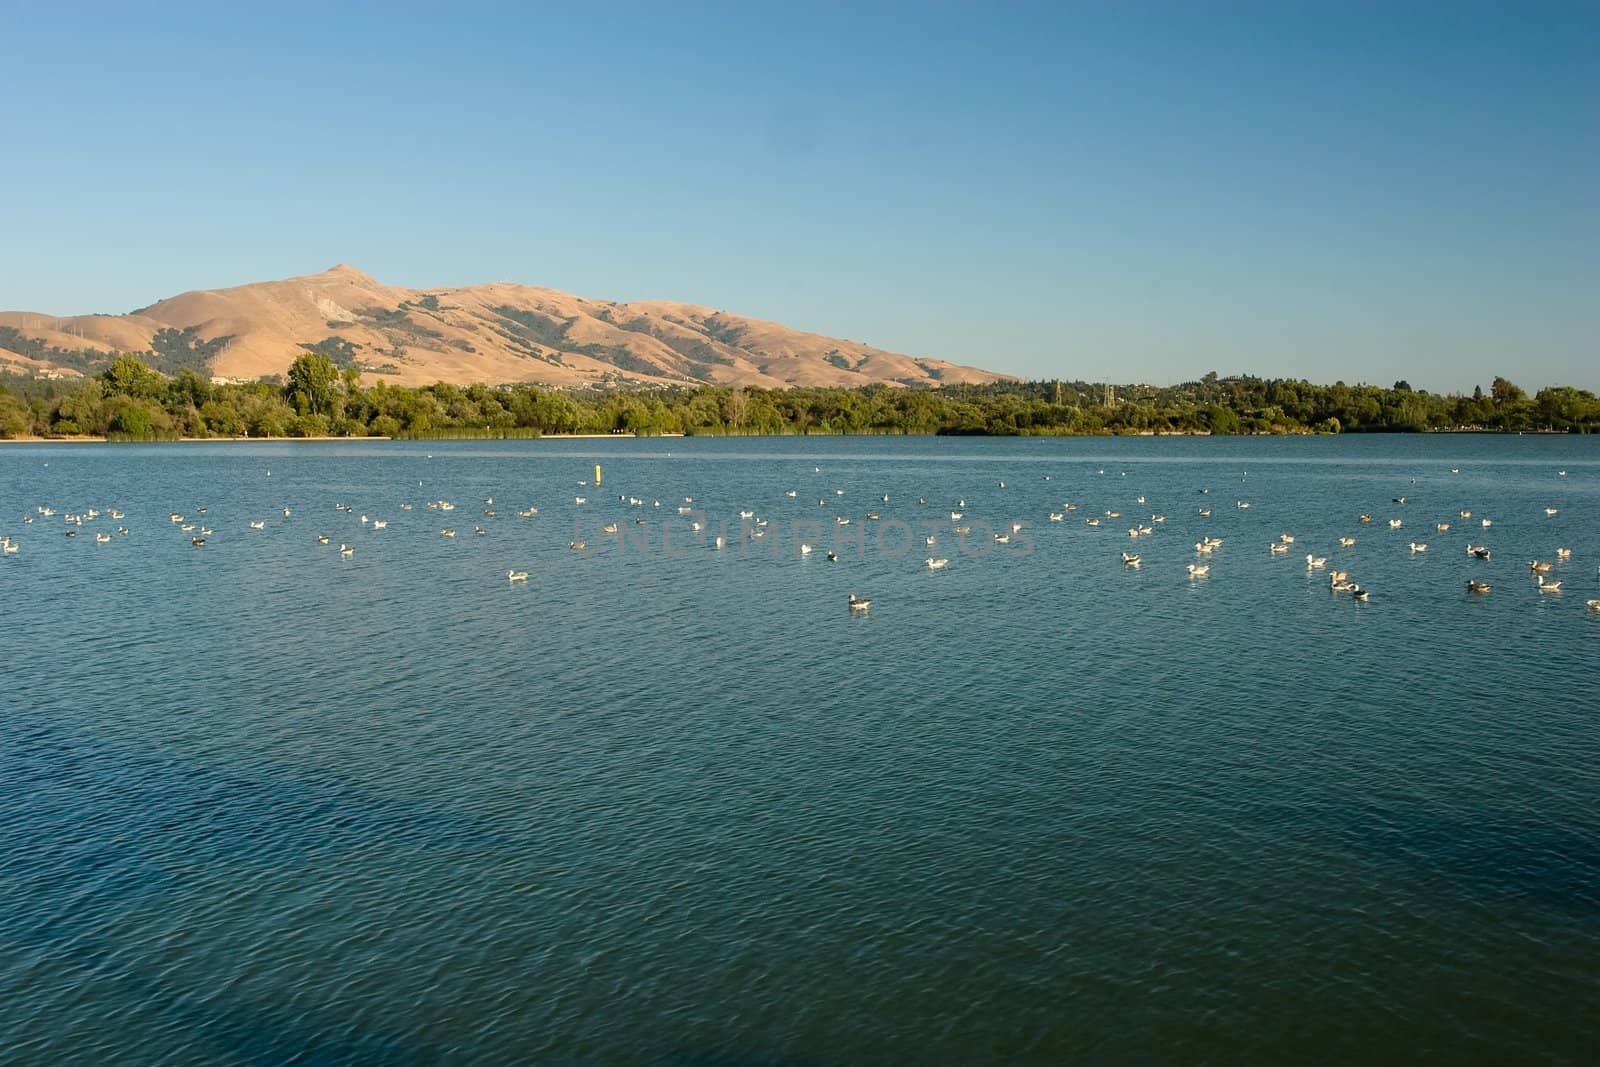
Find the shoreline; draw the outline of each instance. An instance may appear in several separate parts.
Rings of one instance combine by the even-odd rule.
[[[136,444],[239,443],[291,443],[396,441],[517,440],[637,439],[638,435],[630,432],[601,434],[544,434],[537,437],[502,438],[498,437],[468,438],[443,437],[433,438],[398,438],[380,435],[354,436],[338,436],[330,435],[299,437],[182,437],[178,438],[128,441],[112,441],[104,435],[80,435],[56,437],[24,436],[12,438],[0,438],[0,446],[11,444]],[[671,438],[685,436],[681,434],[663,434],[654,436]]]

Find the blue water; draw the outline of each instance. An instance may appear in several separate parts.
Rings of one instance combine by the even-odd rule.
[[[0,1062],[21,1064],[1150,1062],[1590,1062],[1600,1042],[1600,615],[1600,445],[1590,438],[1433,437],[1048,440],[836,439],[0,447],[0,529],[21,547],[0,560]],[[1355,603],[1303,560],[1314,550],[1372,592]],[[1527,564],[1561,547],[1561,594],[1539,593]],[[1222,538],[1205,579],[1186,576],[1202,535]],[[770,520],[763,542],[740,533],[743,509]],[[214,529],[198,549],[167,513]],[[104,513],[66,539],[63,516],[92,508]],[[951,509],[974,527],[964,547],[949,530]],[[921,523],[944,521],[930,550]],[[1023,522],[1009,545],[988,536]]]

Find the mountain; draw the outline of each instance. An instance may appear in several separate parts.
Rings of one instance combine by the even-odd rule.
[[[134,352],[168,373],[188,366],[218,378],[249,379],[283,373],[298,354],[320,351],[341,365],[358,367],[369,380],[389,380],[405,385],[531,382],[550,385],[709,383],[760,386],[855,386],[879,383],[918,386],[996,381],[1006,376],[937,360],[916,358],[709,308],[665,301],[622,303],[587,299],[551,289],[508,283],[416,290],[386,286],[350,266],[340,265],[321,273],[224,289],[187,292],[124,315],[58,317],[26,312],[0,312],[0,371],[70,376],[94,372],[116,353]]]

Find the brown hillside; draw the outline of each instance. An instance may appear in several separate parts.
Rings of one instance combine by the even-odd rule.
[[[708,308],[662,301],[626,303],[591,300],[558,291],[510,283],[418,290],[388,287],[344,264],[318,274],[178,295],[124,316],[56,317],[26,312],[0,312],[0,369],[37,373],[47,369],[90,370],[119,351],[142,353],[165,371],[189,365],[215,376],[248,379],[283,373],[298,353],[314,349],[361,370],[365,378],[406,384],[531,382],[549,385],[708,383],[766,386],[852,386],[879,383],[918,386],[999,380],[1003,376],[942,361],[916,358]]]

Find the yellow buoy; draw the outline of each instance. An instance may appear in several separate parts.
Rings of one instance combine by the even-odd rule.
[[[597,463],[594,468],[594,483],[597,487],[601,485],[602,475],[601,466]]]

